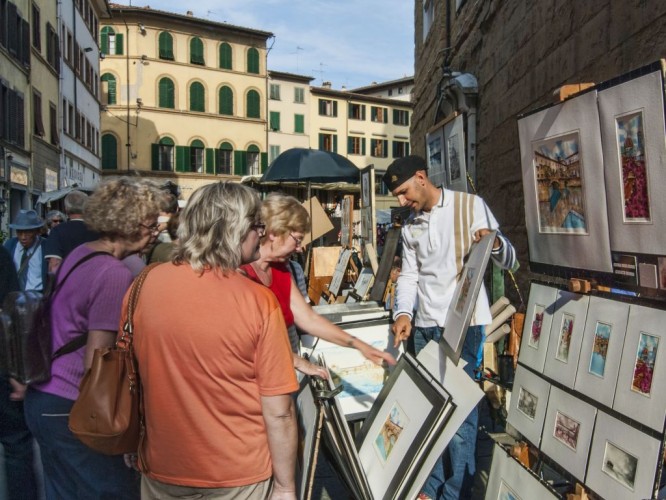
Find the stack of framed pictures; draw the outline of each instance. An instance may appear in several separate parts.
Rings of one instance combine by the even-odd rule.
[[[298,433],[298,441],[297,472],[296,476],[297,482],[297,491],[299,500],[310,500],[317,460],[323,420],[323,415],[320,405],[316,402],[310,377],[305,377],[301,383],[297,399]]]

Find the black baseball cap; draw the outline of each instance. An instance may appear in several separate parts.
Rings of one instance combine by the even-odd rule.
[[[383,181],[389,190],[393,191],[406,181],[410,179],[416,172],[422,170],[427,172],[427,166],[426,162],[422,157],[415,155],[410,155],[398,159],[391,163],[388,168],[383,177]]]

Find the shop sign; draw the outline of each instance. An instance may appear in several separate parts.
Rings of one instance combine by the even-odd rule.
[[[47,168],[45,171],[45,176],[44,191],[46,192],[53,191],[58,189],[58,172]]]
[[[10,173],[10,182],[21,185],[26,186],[28,185],[28,175],[27,171],[23,169],[18,167],[12,166]]]

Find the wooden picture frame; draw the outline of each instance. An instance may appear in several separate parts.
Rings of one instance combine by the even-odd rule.
[[[508,413],[507,421],[529,441],[538,448],[540,445],[551,386],[551,384],[528,369],[519,364],[516,369]]]

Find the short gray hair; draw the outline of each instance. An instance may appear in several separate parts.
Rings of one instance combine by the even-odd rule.
[[[255,190],[237,183],[229,182],[218,182],[201,187],[193,193],[180,216],[177,251],[174,257],[174,263],[179,264],[188,263],[195,271],[202,272],[207,269],[219,269],[225,272],[238,268],[241,264],[241,246],[252,226],[259,218],[261,213],[261,203]]]
[[[67,194],[64,199],[64,207],[67,214],[83,214],[86,203],[88,199],[88,195],[81,191],[77,190],[73,190]]]

